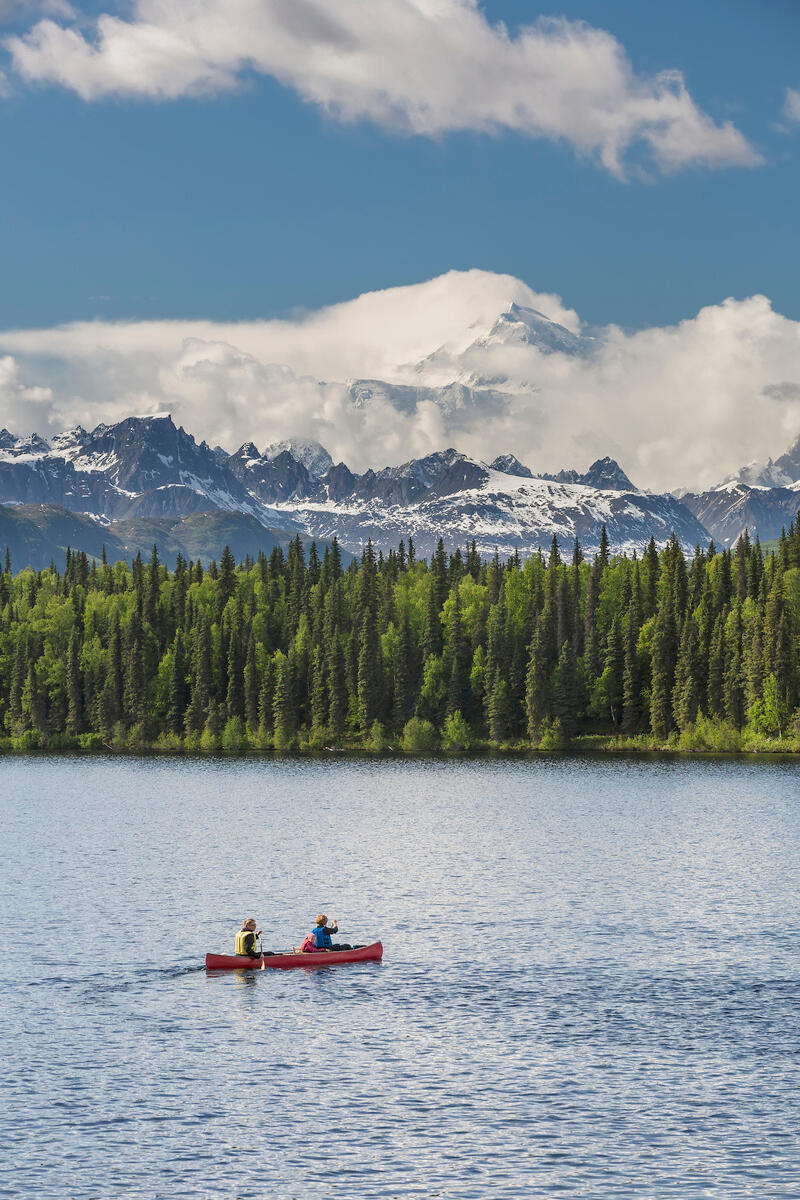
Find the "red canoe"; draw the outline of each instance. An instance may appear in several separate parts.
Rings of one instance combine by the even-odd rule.
[[[296,952],[254,958],[232,955],[206,954],[206,969],[211,970],[261,970],[263,961],[264,968],[283,968],[330,966],[358,962],[381,961],[383,951],[382,942],[378,942],[349,951],[336,951]]]

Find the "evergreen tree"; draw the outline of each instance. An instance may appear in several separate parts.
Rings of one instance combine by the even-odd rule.
[[[273,657],[268,657],[264,665],[259,692],[259,736],[265,743],[274,726],[275,667]]]
[[[34,662],[30,659],[28,667],[28,675],[26,689],[28,710],[32,727],[40,733],[48,733],[46,698],[40,686],[36,669]]]
[[[638,638],[638,596],[634,594],[629,606],[625,630],[625,645],[622,694],[623,694],[622,722],[625,732],[630,735],[638,733],[642,718],[641,681],[639,667],[637,646]]]
[[[70,637],[67,658],[67,672],[66,687],[67,695],[66,732],[71,736],[75,737],[83,731],[83,684],[79,662],[79,644],[77,635],[74,631]]]
[[[101,727],[106,736],[110,736],[118,722],[122,721],[124,704],[123,683],[122,648],[120,630],[119,615],[115,608],[113,616],[107,654],[106,674],[100,700]]]
[[[329,651],[329,705],[328,724],[334,742],[340,742],[344,733],[348,705],[345,657],[343,651],[341,640],[337,635],[334,639]]]
[[[169,686],[169,697],[167,715],[167,723],[170,730],[175,733],[182,733],[187,705],[187,667],[183,632],[179,629],[176,634],[172,649],[172,659]]]
[[[693,726],[697,718],[700,700],[700,691],[697,676],[697,627],[690,614],[684,623],[676,665],[672,704],[676,723],[679,729],[683,731]]]
[[[374,613],[368,609],[365,613],[361,633],[361,643],[358,666],[358,708],[359,722],[362,732],[367,732],[380,715],[381,705],[381,672],[380,647]]]
[[[724,708],[726,719],[738,729],[743,728],[745,713],[745,679],[742,654],[742,632],[741,607],[738,599],[727,619],[725,630],[725,663],[723,675],[723,692]]]
[[[507,740],[510,730],[510,708],[508,684],[497,672],[490,691],[488,709],[488,721],[490,738],[496,744],[502,744]]]
[[[720,613],[716,618],[711,639],[709,653],[707,696],[707,710],[709,717],[718,718],[723,715],[724,637],[724,614]]]
[[[562,648],[553,678],[553,714],[560,721],[563,732],[567,739],[572,738],[577,730],[578,724],[578,684],[576,664],[574,653],[568,641]]]
[[[314,651],[312,659],[312,672],[311,709],[312,731],[317,738],[323,737],[326,732],[329,706],[325,658],[322,648],[318,646]]]
[[[288,749],[293,745],[296,731],[296,714],[294,690],[294,676],[292,659],[279,651],[276,656],[275,667],[275,685],[273,705],[273,719],[275,744],[277,749]]]
[[[413,714],[414,702],[414,692],[412,674],[412,650],[410,625],[407,611],[404,609],[400,619],[397,644],[393,664],[393,699],[392,722],[396,731],[401,731]]]
[[[236,592],[235,560],[228,545],[226,545],[221,556],[219,565],[216,591],[217,601],[217,615],[218,619],[230,599]]]
[[[428,591],[423,648],[424,657],[437,656],[441,651],[442,642],[440,612],[437,594],[437,590],[432,581]]]
[[[259,727],[259,701],[260,683],[258,675],[255,647],[255,638],[251,628],[247,646],[247,651],[244,672],[244,705],[246,726],[249,730],[254,731]]]
[[[660,604],[655,626],[652,653],[651,727],[655,736],[663,741],[673,728],[672,694],[674,683],[676,652],[676,633],[672,602],[669,595],[664,595]]]
[[[127,630],[126,668],[124,694],[124,706],[127,723],[131,726],[143,724],[147,717],[147,683],[144,656],[142,623],[139,613],[135,608]]]
[[[238,614],[234,614],[234,618],[231,624],[228,647],[226,713],[228,719],[236,717],[241,719],[245,716],[244,693],[243,660]]]

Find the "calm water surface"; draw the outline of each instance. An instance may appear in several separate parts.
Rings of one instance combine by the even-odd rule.
[[[800,1196],[800,770],[795,764],[552,758],[526,762],[221,762],[0,759],[0,1005],[0,1196],[57,1198],[304,1197],[704,1197],[773,1199]],[[320,908],[339,919],[344,941],[384,940],[385,962],[318,971],[207,974],[201,965],[206,950],[228,950],[244,915],[256,914],[273,949],[298,943]]]

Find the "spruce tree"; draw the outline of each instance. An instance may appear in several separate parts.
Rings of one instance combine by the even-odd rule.
[[[260,682],[257,667],[255,647],[255,638],[251,627],[248,641],[244,672],[244,705],[246,726],[249,730],[254,731],[258,728],[259,720],[259,702]]]
[[[724,633],[725,613],[719,613],[715,621],[710,644],[709,653],[707,695],[707,712],[709,717],[720,718],[723,714],[724,708],[723,687],[724,665]]]
[[[674,685],[676,650],[675,641],[676,635],[672,599],[666,593],[661,600],[654,630],[652,653],[651,727],[655,736],[662,740],[666,739],[673,727],[672,693]]]
[[[392,724],[399,733],[413,714],[414,696],[412,673],[412,657],[411,634],[408,613],[404,608],[400,619],[397,642],[393,665],[393,695]]]
[[[83,731],[83,684],[79,662],[79,644],[77,634],[73,631],[69,641],[67,660],[67,673],[66,684],[67,698],[66,731],[70,736],[75,737]]]
[[[105,680],[100,699],[100,712],[103,732],[108,736],[112,734],[116,725],[122,720],[124,703],[123,683],[122,648],[118,610],[114,609],[107,653]]]
[[[488,722],[490,738],[494,743],[500,745],[507,740],[510,730],[510,706],[508,684],[497,672],[489,694],[488,713]]]
[[[183,632],[179,629],[176,634],[172,649],[172,659],[170,675],[167,720],[168,727],[174,734],[183,732],[185,714],[187,706],[187,667]]]
[[[442,645],[440,610],[437,593],[433,580],[431,580],[428,592],[423,643],[423,653],[425,658],[438,655],[441,651]]]
[[[375,720],[379,719],[381,708],[381,671],[379,655],[379,642],[374,611],[367,609],[364,615],[361,633],[358,667],[358,712],[359,722],[362,733],[368,732]]]
[[[539,619],[532,643],[526,679],[526,709],[528,736],[534,741],[541,730],[543,724],[551,715],[551,700],[550,677],[551,671],[550,648],[551,636],[549,627],[550,617],[544,612]]]
[[[571,645],[567,641],[562,648],[553,678],[553,714],[561,723],[562,730],[567,740],[574,736],[578,726],[578,681],[575,657]]]
[[[274,722],[274,710],[275,669],[273,657],[271,656],[265,661],[260,683],[258,712],[259,716],[259,736],[265,743],[273,730]]]
[[[607,702],[612,722],[615,727],[621,725],[624,686],[625,650],[622,623],[619,616],[614,616],[608,636],[605,655],[603,678]]]
[[[38,676],[34,662],[30,659],[28,667],[28,674],[26,688],[28,711],[32,727],[37,731],[44,734],[48,732],[46,698],[39,682]]]
[[[147,716],[147,680],[145,668],[142,625],[139,613],[135,608],[128,627],[126,642],[126,668],[124,692],[124,706],[127,723],[131,726],[143,724]]]
[[[340,637],[336,635],[328,651],[329,673],[329,705],[328,724],[334,742],[340,742],[344,734],[348,705],[346,667],[345,658]]]
[[[295,704],[293,663],[291,658],[279,651],[276,656],[275,667],[275,686],[273,706],[275,748],[288,749],[293,745],[296,732],[296,709]]]
[[[220,558],[216,590],[217,610],[218,619],[230,599],[236,592],[235,560],[227,543]],[[216,566],[212,562],[212,567]]]
[[[742,654],[742,628],[740,603],[737,601],[727,619],[725,630],[725,663],[723,675],[723,700],[726,719],[738,729],[743,727],[745,715],[745,678]]]
[[[635,593],[630,602],[625,628],[625,649],[623,669],[623,694],[622,723],[626,734],[633,735],[639,731],[642,718],[641,683],[638,656],[638,599]]]
[[[228,652],[227,675],[226,711],[227,719],[236,717],[243,719],[245,715],[243,667],[244,667],[241,640],[241,630],[237,612],[231,623]]]
[[[700,692],[697,677],[697,626],[690,613],[684,623],[676,665],[672,704],[677,726],[682,732],[694,725],[698,715],[700,700]]]
[[[658,597],[658,583],[660,576],[660,562],[654,538],[651,536],[643,558],[646,570],[645,578],[646,582],[644,600],[644,616],[646,620],[656,613]]]
[[[327,683],[327,674],[325,658],[322,648],[318,645],[313,652],[311,671],[311,718],[312,732],[317,739],[325,735],[327,728],[329,701]]]

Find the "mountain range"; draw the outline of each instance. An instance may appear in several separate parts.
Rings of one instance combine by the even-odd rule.
[[[97,556],[105,545],[108,556],[129,558],[157,542],[168,561],[178,555],[209,560],[230,544],[239,558],[296,536],[325,543],[336,535],[344,551],[357,555],[368,538],[384,552],[411,535],[420,555],[430,555],[440,535],[451,548],[474,539],[480,553],[529,553],[549,545],[554,534],[566,551],[576,536],[589,554],[598,547],[603,524],[616,551],[640,551],[651,535],[662,544],[673,531],[688,549],[713,537],[720,545],[732,545],[745,529],[765,540],[777,536],[795,518],[800,502],[800,439],[778,460],[752,464],[708,491],[678,495],[641,491],[612,458],[597,459],[583,474],[573,469],[535,474],[510,451],[486,463],[450,448],[398,465],[356,474],[312,440],[276,441],[261,451],[250,441],[232,453],[197,440],[166,413],[132,417],[88,431],[79,426],[46,440],[36,433],[23,437],[0,429],[0,546],[8,544],[16,562],[38,566],[63,559],[67,544]],[[590,353],[581,338],[537,313],[514,305],[489,335],[510,342],[538,339],[544,352]],[[394,385],[361,380],[350,386],[368,404],[371,387],[393,388],[394,402],[403,402]],[[447,385],[468,392],[477,380]]]
[[[167,561],[179,552],[187,557],[216,558],[227,541],[242,557],[295,536],[324,542],[336,535],[344,550],[357,554],[368,538],[383,551],[411,535],[421,555],[431,554],[440,535],[450,547],[475,539],[479,552],[528,553],[548,546],[554,533],[566,548],[576,536],[589,553],[598,546],[603,523],[615,549],[640,550],[652,534],[661,543],[674,531],[686,546],[707,540],[707,531],[679,499],[639,491],[612,459],[597,460],[584,475],[572,470],[538,477],[509,453],[487,464],[450,449],[380,470],[354,473],[343,463],[334,464],[322,446],[306,441],[277,443],[262,450],[248,442],[231,454],[196,440],[164,413],[100,425],[90,432],[78,427],[47,440],[35,434],[24,438],[0,430],[0,544],[9,544],[19,566],[23,560],[35,565],[62,557],[67,544],[97,556],[105,543],[108,556],[129,557],[158,541]]]

